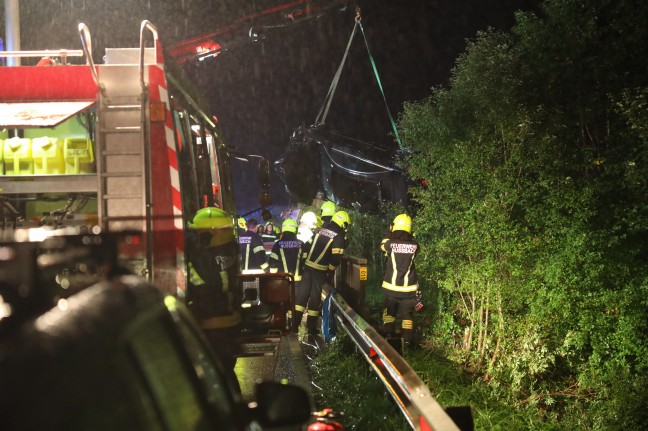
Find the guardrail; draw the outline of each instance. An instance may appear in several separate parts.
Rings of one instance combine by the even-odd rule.
[[[385,339],[352,308],[351,308],[340,294],[335,293],[332,301],[336,319],[339,324],[352,339],[381,380],[389,393],[397,404],[411,426],[413,430],[459,431],[460,429],[443,407],[436,401],[425,384],[408,364]],[[458,414],[466,414],[465,409]],[[468,422],[472,423],[472,417]]]

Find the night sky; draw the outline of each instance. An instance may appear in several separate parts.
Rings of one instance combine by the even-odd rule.
[[[405,101],[420,100],[429,95],[432,87],[446,84],[456,59],[476,32],[490,27],[506,30],[514,23],[514,11],[537,9],[538,0],[351,0],[346,10],[331,9],[322,18],[274,31],[268,30],[263,42],[238,44],[212,61],[186,67],[206,94],[222,126],[226,141],[241,151],[261,155],[273,161],[280,157],[293,130],[301,124],[312,125],[340,62],[353,27],[356,4],[360,6],[363,26],[380,75],[388,104],[393,116],[397,118]],[[106,46],[137,46],[140,20],[148,19],[158,27],[162,41],[168,47],[175,42],[214,31],[253,13],[285,3],[281,0],[154,0],[50,0],[20,0],[22,49],[80,49],[76,25],[84,21],[91,29],[95,53],[102,53]],[[374,77],[362,36],[357,33],[327,118],[328,126],[348,136],[386,148],[396,148],[384,102]],[[234,160],[236,198],[239,214],[257,208],[258,192],[255,167]],[[290,202],[278,177],[273,175],[273,193],[277,206]],[[0,34],[4,35],[4,10],[0,14]]]
[[[301,124],[311,125],[315,119],[341,60],[354,24],[355,7],[349,7],[345,12],[329,11],[327,15],[315,22],[304,23],[276,33],[269,32],[263,42],[232,50],[196,70],[205,88],[209,88],[212,103],[222,125],[226,140],[243,151],[263,155],[273,161],[280,157],[293,130]],[[429,95],[431,87],[446,84],[456,58],[464,50],[466,38],[474,38],[477,31],[490,27],[507,30],[514,22],[514,10],[527,10],[538,4],[534,1],[481,0],[408,0],[402,1],[374,0],[360,2],[362,21],[371,52],[374,57],[392,115],[397,118],[405,101],[420,100]],[[345,135],[388,148],[397,148],[384,102],[376,82],[362,36],[357,32],[330,109],[327,124]],[[237,203],[242,214],[256,207],[257,192],[254,170],[239,162],[234,162],[236,167]],[[275,175],[273,179],[273,194],[276,204],[286,204],[289,199],[279,178]]]

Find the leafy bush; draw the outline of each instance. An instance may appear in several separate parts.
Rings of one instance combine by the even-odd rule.
[[[623,416],[611,413],[623,406],[636,406],[647,397],[643,376],[648,370],[648,322],[645,317],[648,288],[647,242],[648,236],[648,127],[647,78],[648,7],[639,1],[595,1],[558,0],[545,2],[542,17],[520,13],[510,35],[489,31],[480,33],[458,60],[449,88],[436,88],[427,100],[407,104],[398,122],[402,141],[411,150],[407,165],[412,178],[423,178],[428,186],[410,190],[421,205],[414,221],[424,246],[417,267],[438,290],[433,296],[438,307],[433,339],[449,348],[449,356],[481,375],[502,398],[511,393],[520,405],[533,405],[544,414],[572,422],[583,429],[623,428],[644,418],[641,408],[625,408]]]

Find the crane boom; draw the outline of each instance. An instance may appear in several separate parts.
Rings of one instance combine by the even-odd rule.
[[[223,51],[243,42],[255,42],[265,38],[265,31],[279,29],[295,25],[307,21],[319,18],[329,10],[336,7],[342,10],[346,9],[348,0],[294,0],[247,15],[236,21],[212,32],[194,37],[174,44],[169,50],[169,54],[177,63],[182,64],[189,61],[200,60],[218,55]]]

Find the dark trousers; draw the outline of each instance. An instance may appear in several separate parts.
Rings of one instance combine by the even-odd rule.
[[[240,334],[240,327],[221,329],[204,329],[203,331],[211,346],[213,351],[223,366],[225,373],[231,381],[234,386],[240,390],[240,386],[234,370],[237,360],[237,355],[240,350],[240,346],[237,341]]]
[[[383,325],[385,332],[389,335],[395,333],[395,322],[397,318],[401,319],[401,335],[404,340],[411,341],[413,337],[413,317],[414,313],[415,297],[407,298],[399,298],[387,295],[385,295],[383,319]]]
[[[310,334],[318,334],[318,324],[321,306],[321,297],[322,287],[325,281],[326,271],[318,270],[305,266],[301,281],[297,287],[296,296],[296,305],[298,310],[295,317],[300,323],[304,310],[307,310],[307,329]]]

